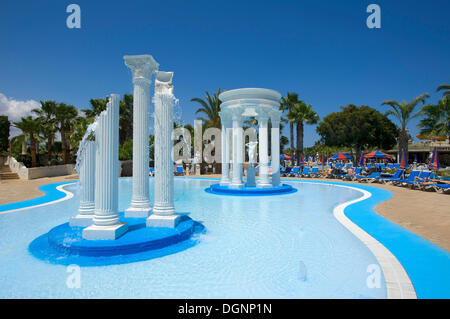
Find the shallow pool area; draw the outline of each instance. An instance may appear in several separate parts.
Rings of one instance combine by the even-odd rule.
[[[368,247],[337,220],[333,213],[335,206],[363,197],[361,191],[353,188],[341,187],[328,183],[283,181],[299,189],[296,193],[267,197],[223,196],[207,193],[203,189],[218,181],[213,179],[175,178],[175,205],[177,212],[185,214],[203,225],[204,229],[187,241],[142,255],[136,255],[134,259],[113,260],[106,266],[97,266],[88,262],[79,265],[79,288],[70,284],[74,274],[71,260],[56,262],[40,260],[30,253],[29,246],[34,240],[56,226],[67,222],[70,217],[75,215],[78,204],[78,191],[76,182],[68,184],[63,188],[75,196],[46,206],[34,207],[13,212],[0,213],[0,224],[2,228],[0,235],[0,298],[387,298],[385,280],[377,259]],[[119,182],[119,210],[124,211],[131,198],[131,178],[121,178]],[[377,203],[390,197],[390,192],[379,190],[380,194],[362,202],[370,209]],[[351,214],[362,215],[370,212],[351,212],[351,205],[345,209]]]

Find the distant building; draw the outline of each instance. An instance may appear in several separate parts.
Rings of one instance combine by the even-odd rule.
[[[408,144],[408,162],[411,163],[413,162],[416,155],[419,163],[425,163],[427,159],[432,153],[435,147],[437,148],[439,156],[439,160],[441,167],[450,166],[450,144],[448,140],[444,141],[434,142],[431,141],[419,142],[414,143],[414,142]],[[394,156],[397,161],[399,156],[398,144],[396,147],[390,150],[384,151],[387,153]]]

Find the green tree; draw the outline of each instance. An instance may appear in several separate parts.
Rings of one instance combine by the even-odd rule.
[[[59,103],[56,108],[55,115],[56,122],[58,123],[58,127],[61,137],[63,164],[68,164],[68,159],[70,148],[68,145],[68,137],[71,133],[73,121],[77,118],[78,110],[74,106],[68,105],[64,103]]]
[[[40,101],[42,107],[31,110],[41,118],[41,122],[42,126],[41,130],[44,137],[47,141],[47,159],[49,164],[52,159],[53,146],[55,141],[55,135],[58,129],[56,118],[56,111],[57,105],[55,101],[47,100],[49,101]]]
[[[443,84],[439,86],[436,91],[438,92],[442,90],[444,90],[443,95],[444,97],[449,96],[450,96],[450,84]]]
[[[10,129],[10,121],[9,121],[7,116],[0,116],[0,154],[7,151],[8,149]]]
[[[119,143],[122,144],[126,141],[133,138],[133,94],[124,94],[122,99],[119,104]]]
[[[420,134],[431,138],[434,136],[439,136],[446,137],[450,140],[450,95],[446,95],[443,99],[439,100],[437,104],[431,104],[423,106],[420,114],[426,117],[421,120],[418,126],[421,129]]]
[[[39,135],[41,130],[42,124],[42,118],[33,118],[30,116],[27,117],[22,117],[20,122],[14,122],[14,126],[20,129],[25,135],[29,136],[30,142],[30,149],[32,160],[32,167],[37,167],[37,144],[40,139]]]
[[[356,158],[359,158],[361,151],[367,149],[373,148],[390,149],[395,145],[398,131],[395,125],[389,120],[387,116],[368,106],[364,106],[358,107],[351,104],[345,107],[341,107],[341,112],[333,112],[326,116],[319,124],[316,129],[317,133],[321,136],[321,143],[331,147],[348,147],[351,151],[351,153],[356,152]]]
[[[300,158],[300,155],[303,154],[304,127],[304,124],[315,124],[319,121],[319,117],[317,113],[312,109],[312,105],[307,105],[303,102],[296,103],[290,110],[287,115],[287,116],[291,123],[295,123],[297,132],[296,133],[296,148],[297,158]]]
[[[285,111],[288,113],[293,108],[295,104],[300,103],[299,97],[298,93],[294,93],[288,92],[287,93],[286,97],[282,97],[280,104],[280,110]],[[282,118],[283,122],[289,122],[290,138],[290,149],[294,149],[294,122],[289,119],[289,117],[285,118]]]
[[[212,127],[221,128],[221,122],[219,113],[221,109],[220,108],[221,102],[218,96],[222,92],[220,88],[212,96],[207,92],[205,92],[205,99],[197,98],[192,98],[191,101],[199,103],[201,106],[196,112],[196,114],[202,114],[205,115],[197,118],[203,121],[207,127]]]
[[[426,99],[430,95],[426,93],[416,97],[412,101],[408,102],[404,101],[400,102],[393,100],[387,100],[382,103],[382,105],[388,105],[391,109],[386,112],[386,115],[392,116],[399,122],[399,126],[400,130],[398,138],[398,143],[399,151],[404,150],[407,157],[408,155],[408,138],[407,126],[410,121],[416,117],[420,116],[420,112],[415,112],[416,106],[420,103],[424,104]]]

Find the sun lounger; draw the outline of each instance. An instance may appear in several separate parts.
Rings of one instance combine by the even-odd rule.
[[[421,171],[420,175],[419,176],[415,178],[415,180],[411,182],[409,181],[404,184],[411,186],[412,190],[413,189],[416,187],[420,188],[420,183],[426,182],[430,177],[432,173],[431,171]]]
[[[405,185],[409,182],[413,182],[416,177],[418,177],[421,171],[412,171],[408,176],[408,178],[406,179],[402,179],[392,180],[393,184],[398,186],[401,185]]]
[[[281,174],[281,176],[289,176],[291,174],[292,168],[293,167],[286,167],[285,169]]]
[[[318,171],[319,168],[317,167],[313,167],[310,173],[310,176],[313,177],[317,177],[321,175]]]
[[[182,175],[184,174],[183,167],[181,166],[177,166],[176,170],[175,175]]]
[[[294,167],[289,176],[294,177],[298,175],[299,175],[299,170],[301,169],[297,166],[295,167]]]
[[[377,180],[378,182],[386,184],[391,183],[394,181],[399,180],[401,179],[404,173],[404,170],[402,169],[398,169],[394,174],[392,177],[382,177],[380,176]]]
[[[310,172],[310,168],[308,167],[304,167],[302,173],[298,175],[302,175],[300,176],[305,177],[309,176]]]
[[[356,178],[356,176],[360,175],[362,171],[362,169],[363,168],[359,167],[355,169],[355,174],[351,175],[346,174],[340,177],[344,180],[352,180]]]
[[[365,182],[372,183],[382,174],[379,172],[373,172],[368,176],[362,176],[358,177],[357,175],[356,179],[360,182]]]
[[[441,193],[450,194],[450,184],[434,184],[433,187],[436,192]]]
[[[394,168],[397,169],[401,168],[400,167],[400,165],[401,164],[398,163],[394,164]]]
[[[390,169],[394,169],[394,164],[392,163],[388,163],[388,168]]]

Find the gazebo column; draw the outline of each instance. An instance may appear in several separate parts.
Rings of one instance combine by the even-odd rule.
[[[79,180],[80,202],[78,211],[78,215],[70,219],[70,226],[74,226],[85,227],[90,226],[93,222],[95,203],[95,175],[96,141],[87,141],[84,148],[79,169]]]
[[[268,116],[265,114],[261,114],[257,117],[259,126],[259,179],[257,183],[258,187],[271,187],[272,185],[269,180],[268,154]]]
[[[132,73],[134,87],[133,102],[133,161],[132,198],[130,207],[125,212],[125,217],[148,217],[150,213],[151,209],[149,197],[149,100],[149,91],[152,73],[158,69],[159,64],[155,61],[151,55],[137,55],[135,56],[124,56],[126,66],[130,68]]]
[[[242,153],[243,145],[243,135],[241,111],[240,109],[232,109],[232,121],[233,129],[232,127],[233,143],[233,159],[232,180],[230,186],[233,187],[243,187],[242,176],[243,152]]]
[[[172,149],[173,112],[175,100],[172,83],[173,72],[157,72],[155,83],[155,94],[153,100],[155,107],[155,114],[154,118],[155,128],[155,142],[154,146],[155,152],[155,171],[154,194],[155,194],[154,205],[152,214],[147,218],[146,227],[168,227],[172,228],[176,227],[179,221],[180,215],[174,214],[175,210],[174,203],[174,179]]]
[[[116,94],[112,94],[108,103],[106,110],[99,115],[95,135],[97,147],[95,177],[95,208],[93,221],[93,225],[83,229],[82,238],[90,240],[112,240],[117,238],[126,232],[128,228],[127,223],[120,223],[118,209],[118,171],[119,163],[118,156],[119,140],[118,136],[119,130],[119,96]]]
[[[280,134],[279,130],[280,118],[280,111],[274,111],[271,118],[271,122],[272,126],[271,131],[271,154],[272,160],[271,158],[272,168],[272,186],[276,187],[280,185]]]
[[[220,184],[224,185],[228,185],[230,182],[230,177],[229,164],[230,160],[229,155],[229,145],[228,130],[229,126],[230,118],[229,114],[223,111],[220,112],[221,122],[221,161],[222,159],[221,167],[222,173]]]

